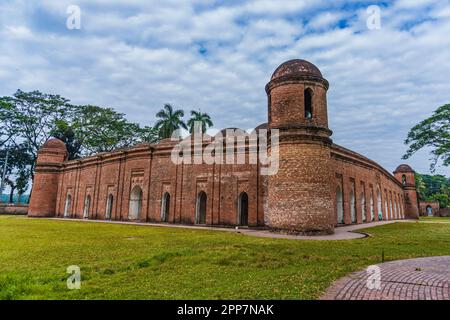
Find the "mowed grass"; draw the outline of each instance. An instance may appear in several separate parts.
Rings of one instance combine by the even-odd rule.
[[[420,221],[431,222],[446,222],[450,223],[450,217],[431,217],[423,216],[419,218]]]
[[[0,299],[312,299],[319,298],[333,281],[349,273],[380,262],[383,249],[386,261],[418,257],[450,254],[450,225],[444,224],[410,223],[399,223],[372,228],[366,230],[372,237],[354,240],[336,241],[306,241],[259,238],[228,232],[161,227],[139,226],[86,222],[61,221],[8,216],[0,216]],[[67,277],[66,268],[72,264],[81,267],[82,281],[80,290],[68,290],[66,284]]]

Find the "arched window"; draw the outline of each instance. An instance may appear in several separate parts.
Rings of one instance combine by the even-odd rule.
[[[206,224],[206,215],[207,201],[207,197],[206,193],[202,191],[198,194],[197,198],[196,209],[196,224]]]
[[[87,195],[85,199],[83,213],[83,218],[86,219],[89,217],[90,206],[91,200],[91,196],[89,195]]]
[[[112,194],[110,194],[107,199],[107,203],[105,215],[105,219],[108,220],[112,218],[112,214],[114,198]]]
[[[248,224],[248,197],[247,193],[243,192],[239,195],[238,202],[238,224],[242,226],[247,226]]]
[[[362,217],[362,221],[365,222],[366,222],[366,205],[365,196],[364,192],[362,193],[361,194],[361,205]]]
[[[129,220],[138,220],[140,216],[142,205],[142,200],[143,194],[142,190],[139,186],[135,186],[132,190],[130,194],[129,212],[128,217]]]
[[[164,222],[168,222],[169,220],[170,199],[170,194],[167,192],[165,192],[162,198],[161,207],[161,221]]]
[[[305,118],[307,119],[311,119],[313,116],[313,93],[311,89],[309,88],[308,88],[304,91],[305,107]]]
[[[357,222],[356,211],[356,206],[355,195],[353,190],[351,190],[350,195],[351,215],[351,219],[352,223],[356,223]]]
[[[342,190],[340,186],[338,186],[336,190],[336,195],[337,213],[337,223],[340,224],[344,224],[344,216],[343,199],[343,195]]]
[[[406,175],[402,175],[402,184],[405,185],[406,185]]]
[[[70,217],[72,208],[72,198],[70,194],[68,194],[66,198],[64,213],[64,217]]]

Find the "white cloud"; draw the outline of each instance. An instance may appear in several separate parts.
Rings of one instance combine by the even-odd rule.
[[[399,163],[406,148],[402,143],[410,127],[432,113],[434,109],[448,101],[450,65],[448,54],[450,47],[450,25],[448,7],[439,1],[398,1],[382,9],[382,29],[371,31],[366,28],[367,13],[360,1],[271,1],[265,0],[229,1],[219,7],[216,1],[159,1],[117,0],[77,1],[82,11],[82,30],[70,31],[65,28],[66,8],[72,1],[49,1],[32,2],[16,0],[0,4],[0,34],[2,41],[0,56],[0,95],[10,95],[17,89],[42,91],[61,94],[76,103],[88,103],[111,106],[126,114],[130,120],[152,125],[157,110],[167,101],[185,109],[198,108],[211,114],[217,127],[253,127],[267,120],[267,104],[264,87],[274,69],[283,61],[293,58],[303,58],[316,64],[331,83],[328,97],[330,124],[335,142],[363,153],[392,171]],[[422,152],[408,162],[423,173],[428,170],[428,155]],[[346,19],[348,28],[336,28],[336,22]]]

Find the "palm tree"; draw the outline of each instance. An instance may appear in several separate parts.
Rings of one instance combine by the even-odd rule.
[[[178,129],[182,128],[187,129],[185,122],[181,119],[184,117],[184,110],[174,110],[170,104],[165,104],[163,108],[155,116],[160,119],[155,123],[155,127],[158,131],[159,136],[161,139],[170,138],[173,132]]]
[[[188,128],[189,126],[189,131],[191,134],[194,133],[194,130],[199,129],[195,127],[196,122],[201,123],[201,127],[202,133],[205,133],[208,127],[214,126],[210,116],[206,113],[202,113],[199,109],[199,111],[192,110],[191,113],[191,117],[187,122]]]

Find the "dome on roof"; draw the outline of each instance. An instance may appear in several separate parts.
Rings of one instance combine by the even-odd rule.
[[[414,171],[409,165],[405,164],[402,164],[396,168],[395,172],[414,172]]]
[[[276,69],[271,78],[273,80],[283,77],[288,77],[303,76],[307,75],[316,77],[323,78],[321,71],[313,64],[305,60],[297,59],[293,59],[295,60],[290,60],[282,64]]]
[[[259,133],[260,130],[269,130],[269,128],[268,123],[263,123],[259,125],[251,132],[255,132]]]
[[[46,148],[57,149],[67,151],[65,143],[60,140],[56,138],[51,138],[45,142],[42,148]]]

